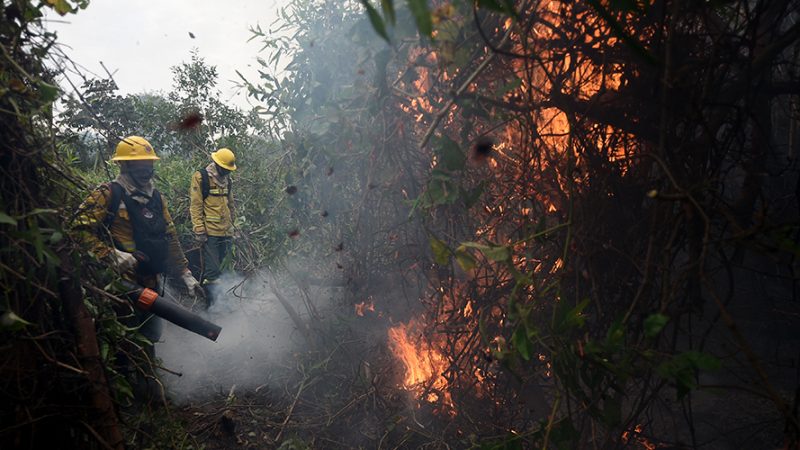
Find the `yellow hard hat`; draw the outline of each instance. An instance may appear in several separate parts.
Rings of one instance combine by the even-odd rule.
[[[230,149],[226,148],[221,148],[215,152],[211,153],[211,157],[214,162],[223,168],[232,171],[236,171],[235,159],[235,155]]]
[[[161,159],[156,155],[154,150],[150,143],[144,138],[137,136],[130,136],[121,140],[117,146],[111,161],[155,160]]]

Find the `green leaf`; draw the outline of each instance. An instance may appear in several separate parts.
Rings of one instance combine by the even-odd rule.
[[[507,246],[502,246],[486,245],[469,241],[462,243],[463,247],[475,248],[483,253],[485,257],[493,261],[502,262],[510,260],[511,254],[511,249]]]
[[[17,224],[17,220],[4,212],[0,212],[0,224],[8,224],[14,226],[18,225]]]
[[[435,205],[441,204],[445,203],[447,193],[444,185],[445,183],[441,181],[431,180],[425,192],[426,200],[428,200],[430,204]]]
[[[510,261],[507,265],[508,269],[511,273],[516,283],[515,289],[521,286],[528,286],[533,284],[533,280],[532,277],[519,271]]]
[[[700,370],[717,370],[721,365],[720,361],[711,355],[695,351],[688,351],[677,355],[659,365],[656,370],[659,375],[675,383],[678,397],[679,399],[686,395],[690,390],[696,388],[695,373]]]
[[[456,261],[459,265],[464,271],[468,271],[473,269],[477,266],[477,262],[473,256],[462,246],[456,249],[455,255]]]
[[[473,189],[469,190],[462,191],[462,198],[466,209],[469,209],[477,203],[484,191],[486,183],[485,179],[484,181],[479,182],[481,183]]]
[[[438,160],[437,167],[445,170],[452,171],[463,170],[466,163],[466,155],[461,150],[458,144],[448,137],[442,137],[439,141],[439,145],[436,152]]]
[[[451,181],[452,177],[449,173],[437,168],[436,168],[431,171],[431,179],[434,180],[447,181]]]
[[[685,358],[695,368],[702,370],[718,370],[721,366],[721,362],[717,358],[712,355],[705,353],[694,351],[689,351],[678,355]]]
[[[115,378],[113,383],[114,391],[118,393],[122,400],[128,399],[129,400],[134,398],[132,387],[125,378],[120,376]]]
[[[582,313],[585,308],[589,303],[589,299],[585,299],[571,309],[567,310],[569,307],[563,300],[559,302],[556,313],[556,320],[557,328],[561,330],[567,330],[573,328],[581,328],[585,322],[585,318]]]
[[[483,250],[484,255],[489,259],[493,261],[500,262],[506,261],[510,259],[511,255],[511,251],[509,247],[505,246],[489,246],[487,249]]]
[[[108,342],[104,340],[100,340],[99,342],[100,346],[100,352],[101,360],[105,362],[109,362],[108,358],[109,354],[110,346]]]
[[[382,19],[376,9],[366,0],[361,0],[361,4],[366,8],[369,19],[373,28],[386,42],[390,42],[390,39],[387,33],[385,25]]]
[[[624,340],[625,335],[621,320],[616,320],[611,326],[608,331],[606,336],[605,345],[613,351],[621,347]]]
[[[526,331],[524,326],[518,326],[515,330],[512,336],[511,340],[513,345],[516,350],[524,360],[528,361],[531,359],[532,347]]]
[[[59,242],[63,239],[63,235],[60,231],[56,231],[50,236],[50,240],[49,238],[51,244],[55,244]]]
[[[9,310],[3,313],[0,317],[0,330],[7,331],[16,331],[20,330],[26,326],[31,325],[31,323],[23,319],[17,315],[12,311]]]
[[[51,7],[55,9],[57,13],[63,16],[72,11],[71,5],[65,0],[47,0],[47,2]]]
[[[646,336],[651,338],[657,336],[662,330],[667,323],[669,319],[667,316],[660,314],[653,314],[646,318],[644,322],[644,331]]]
[[[427,0],[408,0],[408,6],[415,19],[419,32],[426,37],[430,37],[432,33],[432,21],[430,12],[428,7]]]
[[[59,88],[56,86],[40,81],[38,84],[39,90],[39,94],[40,100],[46,103],[51,103],[57,99],[60,93]]]
[[[504,10],[501,4],[495,0],[477,0],[477,4],[479,8],[486,9],[498,12],[503,12]]]
[[[388,19],[389,23],[395,24],[396,20],[396,16],[394,7],[393,0],[381,0],[381,5],[383,12],[384,17]]]
[[[521,78],[515,78],[510,82],[498,87],[495,92],[495,95],[502,96],[509,92],[513,91],[521,86]]]
[[[36,208],[27,213],[21,217],[26,217],[43,214],[55,214],[59,212],[55,209],[47,208]]]
[[[432,235],[429,239],[435,262],[440,265],[448,265],[451,252],[444,242],[435,238]]]
[[[518,15],[514,7],[513,0],[478,0],[478,4],[479,8],[485,9],[493,11],[500,12],[504,13],[516,19]]]

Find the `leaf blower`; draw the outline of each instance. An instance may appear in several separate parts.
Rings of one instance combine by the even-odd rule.
[[[193,332],[214,341],[217,339],[221,331],[221,327],[206,320],[159,295],[156,291],[138,285],[126,280],[122,280],[122,286],[126,290],[126,294],[136,307],[162,318],[180,327]]]

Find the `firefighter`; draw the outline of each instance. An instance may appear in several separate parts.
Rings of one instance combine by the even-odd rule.
[[[94,190],[82,204],[78,214],[75,230],[94,255],[117,270],[122,277],[144,287],[163,293],[163,274],[170,274],[181,280],[192,300],[204,297],[204,291],[189,269],[187,260],[180,246],[175,228],[164,198],[153,186],[154,162],[159,159],[149,142],[142,137],[130,136],[120,141],[111,160],[119,164],[120,173],[113,182],[103,184]],[[121,371],[132,378],[135,393],[150,400],[160,398],[160,390],[153,373],[149,373],[147,367],[137,366],[129,356],[129,349],[119,354],[117,362]],[[122,320],[127,326],[136,327],[152,344],[160,339],[163,325],[161,319],[147,312],[136,309],[132,315],[125,311]],[[155,355],[153,344],[143,348],[152,362]]]
[[[188,268],[188,262],[180,246],[175,228],[164,198],[153,186],[154,162],[159,159],[149,142],[142,137],[130,136],[120,141],[111,160],[120,164],[120,173],[114,181],[101,185],[91,193],[81,206],[75,228],[91,252],[117,269],[122,276],[144,287],[163,292],[163,274],[170,274],[182,281],[190,297],[195,299],[204,295],[203,290]],[[152,341],[159,340],[161,327],[160,319],[137,311],[142,324],[141,332]]]
[[[195,172],[192,178],[190,188],[190,211],[195,239],[201,245],[201,279],[207,295],[207,307],[213,302],[212,294],[221,274],[220,266],[230,251],[234,229],[234,205],[229,173],[236,170],[235,155],[229,148],[222,148],[210,154],[212,161],[205,167]]]

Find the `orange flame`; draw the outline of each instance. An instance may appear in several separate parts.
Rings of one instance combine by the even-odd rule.
[[[628,444],[632,437],[636,443],[638,448],[649,450],[655,450],[659,447],[665,446],[663,445],[658,445],[651,442],[647,439],[641,435],[643,428],[642,424],[637,424],[633,430],[625,431],[623,432],[621,437],[623,443]]]
[[[359,316],[363,317],[366,311],[374,312],[375,308],[374,303],[371,298],[354,305],[355,313]]]
[[[389,343],[391,350],[397,359],[403,363],[405,370],[404,378],[402,383],[403,388],[414,393],[416,398],[422,398],[431,403],[440,402],[450,414],[455,414],[447,379],[442,375],[448,367],[447,358],[426,340],[416,319],[412,319],[408,324],[398,324],[388,330]]]
[[[563,39],[559,30],[563,18],[573,18],[587,46],[595,50],[614,47],[617,40],[600,21],[594,21],[583,11],[575,10],[574,2],[549,1],[537,3],[533,16],[543,17],[526,35],[515,28],[511,18],[499,25],[495,32],[511,29],[511,50],[522,54],[536,50],[540,65],[531,66],[525,58],[514,59],[509,63],[514,76],[505,75],[502,82],[514,81],[516,87],[499,96],[511,104],[543,105],[525,112],[535,125],[535,137],[531,138],[512,123],[496,132],[501,136],[487,165],[495,176],[504,178],[504,183],[490,184],[485,195],[493,195],[496,202],[488,201],[482,206],[486,218],[521,214],[526,222],[539,213],[556,216],[572,191],[586,186],[588,177],[581,169],[586,163],[580,148],[593,144],[593,151],[604,156],[625,174],[638,148],[635,138],[611,126],[598,124],[589,130],[586,141],[574,140],[575,133],[583,130],[580,114],[549,99],[567,97],[602,108],[626,82],[622,75],[626,70],[620,63],[602,62],[577,52],[566,51],[550,45],[547,41]],[[403,386],[420,400],[452,406],[447,376],[461,378],[464,374],[454,375],[451,358],[467,343],[458,341],[449,346],[438,343],[437,336],[427,337],[423,331],[427,318],[420,317],[390,329],[388,335],[391,352],[405,367]],[[416,121],[411,128],[421,133],[427,128],[432,117],[452,94],[440,88],[469,67],[457,67],[439,62],[448,60],[447,49],[439,48],[436,52],[420,46],[408,52],[408,66],[399,71],[394,86],[405,97],[398,107]],[[533,243],[525,242],[514,246],[513,264],[520,270],[555,274],[564,269],[564,261],[558,259],[551,265],[522,257]],[[480,305],[457,296],[438,305],[440,315],[462,322],[471,322]],[[495,242],[514,242],[504,231],[506,229],[488,220],[475,231],[476,236]],[[492,85],[492,67],[465,91],[471,94],[499,95],[490,93],[505,84]],[[453,105],[441,119],[440,132],[455,135],[453,127],[462,125],[457,105]],[[476,395],[491,382],[491,374],[474,370]],[[500,327],[508,320],[500,308],[491,308],[491,318]],[[510,191],[494,191],[495,186],[508,186],[508,176],[523,181]],[[535,178],[541,189],[533,190],[528,183]],[[498,336],[497,347],[505,345],[503,338]],[[648,448],[638,436],[635,441]],[[550,377],[550,362],[545,363]]]

